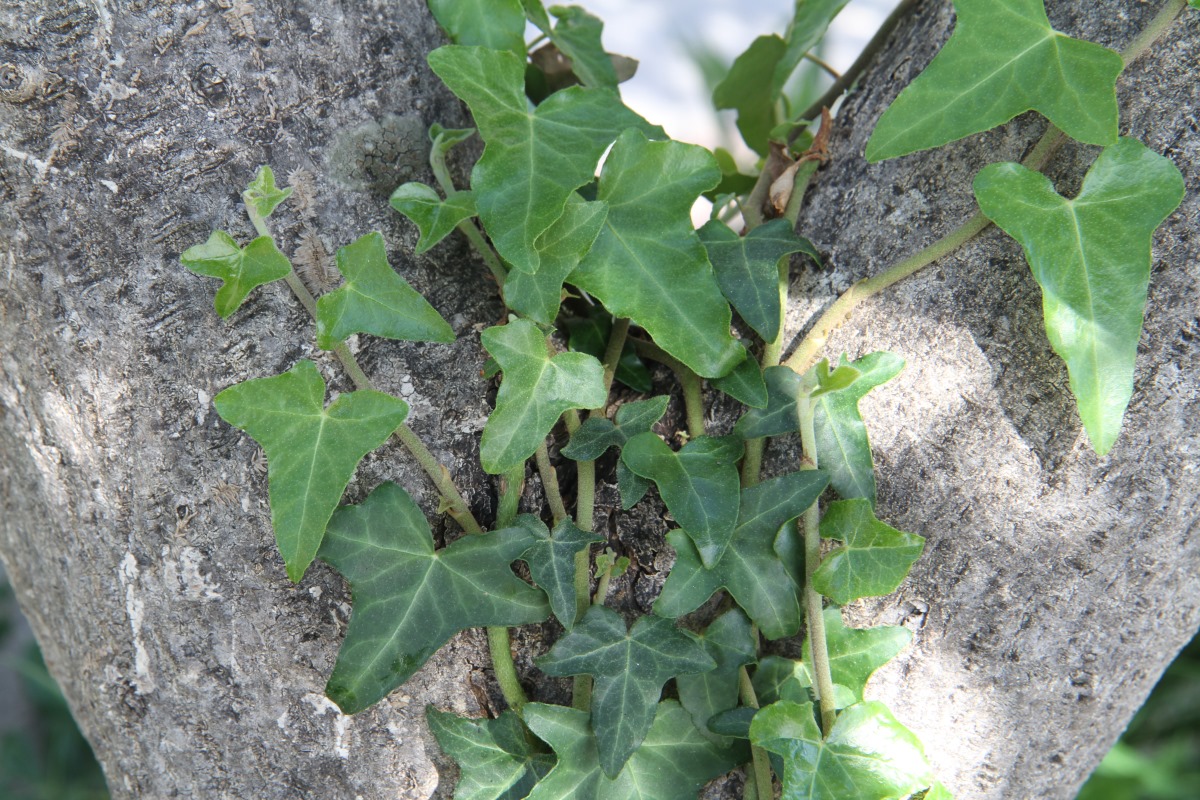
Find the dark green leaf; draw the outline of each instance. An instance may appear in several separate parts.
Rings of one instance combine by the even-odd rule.
[[[782,93],[785,85],[806,53],[814,48],[826,33],[829,25],[849,0],[796,0],[794,16],[786,33],[787,50],[775,68],[771,84],[773,97],[778,98]]]
[[[784,800],[895,800],[934,787],[936,783],[920,743],[912,732],[899,723],[883,703],[871,702],[851,706],[840,714],[828,736],[823,738],[815,722],[812,704],[781,701],[760,710],[750,725],[751,742],[784,758],[783,795]]]
[[[361,332],[392,339],[415,341],[454,342],[454,332],[444,318],[389,265],[384,240],[380,233],[374,232],[337,251],[337,268],[346,281],[342,287],[321,297],[317,304],[317,343],[320,348],[329,350],[352,334]]]
[[[678,452],[674,451],[654,433],[648,432],[633,437],[626,442],[621,453],[622,461],[636,474],[654,481],[665,504],[678,523],[695,543],[705,564],[711,566],[719,561],[732,536],[738,517],[740,479],[733,459],[726,453],[716,451],[708,437],[699,437],[691,441]]]
[[[1124,67],[1120,55],[1099,45],[1069,37],[1051,28],[1042,0],[953,0],[958,17],[953,35],[926,69],[897,97],[878,122],[866,147],[866,158],[873,162],[931,148],[998,126],[1029,110],[1037,110],[1074,139],[1096,145],[1112,145],[1118,137],[1118,111],[1114,82]]]
[[[805,661],[771,655],[761,659],[753,676],[752,682],[760,705],[765,706],[781,700],[786,700],[799,703],[811,701],[810,689],[812,682]]]
[[[667,536],[677,555],[677,560],[654,607],[655,614],[674,617],[688,613],[699,607],[718,589],[725,587],[767,637],[776,639],[795,634],[801,623],[799,587],[777,552],[776,543],[780,528],[803,513],[819,497],[829,478],[822,471],[810,470],[786,474],[742,491],[738,524],[730,545],[712,569],[705,569],[693,544],[681,531],[673,531]]]
[[[677,629],[671,621],[653,616],[640,617],[629,631],[619,613],[603,606],[592,606],[572,630],[560,639],[548,653],[536,662],[544,673],[554,676],[589,674],[595,677],[592,712],[592,725],[596,735],[601,767],[607,776],[616,777],[629,757],[643,741],[652,724],[662,687],[670,679],[681,674],[701,672],[714,668],[715,663],[698,643]]]
[[[737,707],[739,696],[739,668],[756,660],[756,640],[749,620],[741,610],[733,608],[718,617],[698,638],[708,654],[717,664],[715,669],[705,673],[677,676],[676,681],[680,702],[691,715],[695,726],[703,732],[710,732],[706,722],[715,714]]]
[[[525,29],[524,11],[519,0],[427,0],[431,12],[453,42],[460,45],[476,45],[497,50],[507,50],[521,57],[525,55],[524,33]]]
[[[616,467],[619,492],[623,510],[629,510],[641,500],[649,490],[651,483],[648,479],[642,478],[627,467],[624,462],[619,460]]]
[[[825,556],[813,576],[813,588],[839,605],[844,605],[862,597],[887,595],[897,589],[924,548],[924,537],[899,531],[877,520],[869,500],[861,498],[831,502],[820,524],[821,538],[834,539],[844,543]]]
[[[222,231],[214,231],[205,243],[191,247],[181,255],[181,261],[187,269],[197,274],[221,279],[224,285],[216,292],[215,305],[217,313],[223,318],[227,318],[237,309],[252,290],[258,286],[286,277],[292,269],[289,261],[276,247],[270,236],[261,236],[251,241],[244,249],[239,247],[231,236]]]
[[[520,718],[511,711],[505,711],[496,719],[468,719],[427,706],[426,716],[430,729],[442,750],[459,765],[461,776],[454,792],[454,800],[498,800],[509,797],[525,797],[539,778],[549,772],[554,762],[553,756],[535,751],[531,745]]]
[[[446,46],[433,51],[427,58],[434,71],[470,108],[486,147],[471,176],[479,215],[499,254],[518,270],[536,272],[541,265],[536,240],[562,215],[566,202],[576,189],[593,180],[598,159],[622,130],[634,126],[654,135],[664,135],[624,106],[614,90],[575,87],[556,93],[531,112],[524,93],[524,60],[511,53],[475,47]]]
[[[242,196],[248,207],[252,207],[259,217],[264,219],[270,216],[279,204],[288,198],[293,192],[293,187],[282,189],[277,188],[273,172],[270,167],[265,165],[258,168],[255,178],[247,187]]]
[[[787,50],[787,43],[776,34],[757,37],[745,52],[738,56],[727,75],[714,89],[713,102],[717,109],[736,109],[738,113],[737,126],[746,144],[760,155],[767,155],[768,134],[776,124],[775,103],[777,95],[772,92],[773,77],[777,67]]]
[[[898,654],[912,640],[912,634],[907,628],[896,626],[885,626],[863,629],[854,629],[845,627],[839,607],[831,607],[824,610],[827,646],[833,683],[846,687],[852,695],[851,703],[863,701],[863,689],[872,674]],[[810,641],[806,639],[803,646],[803,656],[806,662],[811,661]],[[783,699],[797,699],[790,696]]]
[[[1122,138],[1119,143],[1104,150],[1088,172],[1079,195],[1071,201],[1057,194],[1048,178],[1016,164],[994,164],[982,170],[975,180],[975,194],[984,213],[1023,245],[1027,260],[1042,291],[1047,335],[1055,352],[1065,360],[1083,424],[1098,455],[1106,454],[1115,441],[1133,389],[1133,373],[1150,278],[1152,233],[1184,197],[1184,182],[1175,164],[1130,138]]]
[[[567,409],[596,408],[606,402],[602,366],[595,358],[581,353],[567,353],[551,356],[544,334],[531,321],[517,320],[484,330],[481,338],[484,346],[500,365],[503,376],[496,400],[496,408],[485,425],[480,446],[480,459],[485,470],[492,474],[501,474],[521,463],[535,452],[558,419]]]
[[[718,377],[729,372],[746,354],[729,332],[731,312],[719,289],[703,247],[690,221],[690,208],[700,192],[715,185],[720,177],[713,157],[706,149],[677,142],[650,142],[638,130],[627,130],[620,136],[604,164],[597,197],[610,205],[608,217],[591,250],[567,281],[596,296],[613,315],[628,318],[645,329],[659,346],[703,377]]]
[[[569,444],[561,450],[562,455],[577,461],[596,460],[610,447],[621,447],[634,436],[651,431],[652,426],[660,420],[665,413],[670,397],[660,396],[644,400],[625,403],[620,406],[615,416],[615,422],[604,418],[589,418],[572,434]]]
[[[732,709],[718,714],[709,720],[709,729],[719,736],[743,739],[749,739],[749,731],[753,718],[759,709],[743,706]]]
[[[268,461],[268,480],[272,525],[291,580],[299,581],[316,554],[330,520],[359,462],[365,455],[383,444],[407,417],[408,406],[404,401],[376,391],[364,390],[342,394],[325,409],[325,384],[313,362],[304,360],[280,376],[246,381],[221,391],[213,402],[223,420],[249,434],[265,451]]]
[[[706,248],[721,290],[745,321],[768,342],[774,341],[779,334],[782,311],[779,262],[787,255],[800,251],[818,261],[821,257],[811,242],[795,233],[790,222],[784,218],[768,222],[752,230],[743,238],[725,224],[714,220],[705,224],[698,233]]]
[[[563,55],[570,59],[573,72],[585,86],[614,88],[619,84],[611,57],[605,52],[601,41],[603,22],[579,6],[552,6],[549,12],[558,19],[550,37]]]
[[[570,630],[576,621],[577,605],[574,591],[575,555],[592,544],[601,544],[605,542],[605,538],[597,534],[580,529],[568,518],[557,524],[552,532],[534,515],[523,515],[517,518],[517,525],[525,528],[537,538],[521,558],[528,564],[533,581],[547,593],[553,612],[565,629]]]
[[[767,387],[757,360],[753,358],[746,358],[728,375],[713,380],[712,385],[745,405],[754,408],[766,408],[768,401]]]
[[[391,206],[418,226],[420,236],[414,252],[421,254],[437,244],[456,228],[459,223],[476,215],[474,196],[471,192],[457,192],[443,200],[433,188],[418,182],[409,182],[398,187],[389,198]]]
[[[612,323],[611,315],[601,307],[597,306],[590,311],[588,317],[571,319],[567,321],[570,349],[591,354],[599,359],[603,359],[611,335]],[[653,389],[651,373],[636,352],[632,343],[628,339],[624,345],[614,376],[617,381],[640,393],[648,393]]]
[[[437,552],[427,520],[410,496],[396,484],[383,483],[361,504],[340,508],[331,521],[319,556],[345,576],[352,590],[353,615],[325,693],[348,715],[368,708],[411,677],[433,653],[458,632],[470,627],[523,625],[544,621],[550,612],[543,593],[519,579],[509,567],[533,542],[533,535],[521,527],[463,537]]]
[[[803,377],[785,365],[765,368],[763,375],[767,390],[767,403],[764,409],[751,408],[736,422],[734,430],[747,440],[769,436],[775,436],[798,431],[797,400],[803,388]]]

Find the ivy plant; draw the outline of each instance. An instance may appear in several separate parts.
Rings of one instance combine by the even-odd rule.
[[[264,165],[242,195],[256,236],[244,245],[221,230],[180,256],[189,271],[220,279],[215,310],[229,321],[255,288],[282,279],[314,318],[317,347],[331,352],[357,387],[326,404],[326,382],[313,361],[227,388],[213,401],[221,418],[250,435],[266,452],[272,527],[290,579],[299,582],[317,557],[346,577],[354,611],[325,692],[348,714],[365,710],[400,686],[458,631],[485,626],[505,710],[495,719],[471,719],[430,707],[428,727],[462,772],[454,795],[461,800],[692,799],[711,778],[744,766],[746,798],[827,798],[948,798],[916,736],[867,691],[868,679],[913,639],[904,627],[847,628],[840,606],[898,590],[923,550],[924,539],[880,520],[874,459],[859,401],[902,371],[903,358],[890,352],[824,354],[825,341],[859,303],[946,254],[993,223],[1020,243],[1043,297],[1048,343],[1065,362],[1083,427],[1099,458],[1113,447],[1134,388],[1133,368],[1151,274],[1150,237],[1183,198],[1183,180],[1173,163],[1134,139],[1118,137],[1117,77],[1184,10],[1184,0],[1170,0],[1123,54],[1053,30],[1041,0],[953,0],[958,22],[949,42],[881,117],[862,156],[873,162],[939,146],[1037,110],[1052,124],[1022,164],[990,164],[973,181],[981,212],[935,245],[862,282],[817,319],[790,354],[784,348],[791,258],[819,259],[818,249],[795,229],[804,190],[819,172],[829,134],[829,109],[791,110],[783,89],[846,0],[797,0],[789,29],[756,39],[715,89],[716,106],[737,108],[739,130],[761,159],[754,174],[743,174],[726,154],[675,141],[621,103],[618,85],[630,62],[603,50],[601,21],[577,7],[543,7],[540,0],[428,0],[451,43],[429,54],[429,66],[470,109],[475,129],[430,128],[432,185],[397,186],[390,204],[418,228],[420,253],[458,231],[472,244],[497,283],[507,318],[478,337],[499,387],[480,441],[481,468],[496,477],[499,501],[492,517],[478,519],[432,451],[407,426],[408,404],[375,389],[344,341],[354,334],[439,344],[455,340],[453,327],[391,266],[383,234],[368,231],[337,252],[343,285],[315,299],[269,231],[268,219],[291,195]],[[594,530],[597,476],[612,470],[626,511],[655,492],[676,527],[665,536],[675,559],[648,616],[609,605],[609,586],[629,562]],[[437,509],[422,509],[402,486],[385,482],[358,504],[339,505],[360,461],[394,435],[418,461],[442,500]],[[542,676],[574,677],[571,707],[529,701],[525,689],[541,680],[516,671],[508,627],[544,623],[553,614],[564,633],[533,661]],[[1065,137],[1102,147],[1075,197],[1063,197],[1040,171]],[[477,135],[483,146],[466,186],[455,186],[445,160],[451,149]],[[772,438],[799,436],[801,457],[762,480],[763,451]],[[706,406],[720,392],[746,405],[730,432],[713,430]],[[520,507],[529,459],[533,460],[547,507]],[[438,548],[429,516],[447,513],[465,533]],[[689,212],[698,196],[714,198],[713,219],[696,229]],[[673,396],[682,400],[685,431],[663,424]],[[798,659],[767,652],[767,643],[797,638]],[[573,471],[574,501],[560,492],[559,470]],[[532,45],[524,40],[527,21],[540,33]]]

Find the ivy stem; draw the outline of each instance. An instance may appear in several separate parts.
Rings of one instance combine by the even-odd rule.
[[[1119,53],[1127,67],[1143,55],[1153,44],[1173,23],[1186,6],[1186,0],[1167,0],[1160,10],[1141,32]]]
[[[694,438],[705,434],[704,411],[701,388],[702,382],[698,375],[685,365],[661,349],[658,345],[646,340],[635,338],[628,339],[634,346],[637,354],[663,364],[673,371],[682,388],[689,437]]]
[[[758,798],[773,798],[772,774],[769,759],[766,752],[761,747],[751,745],[753,784]],[[739,693],[742,703],[748,707],[756,709],[760,707],[750,676],[746,667],[742,665],[739,669]]]
[[[544,439],[535,453],[535,458],[538,470],[542,480],[544,492],[552,513],[553,520],[555,525],[568,517],[562,497],[555,468],[550,462],[547,444]]]
[[[487,634],[490,654],[496,678],[505,701],[519,716],[528,699],[519,681],[513,659],[509,632],[506,627],[488,627]]]
[[[522,493],[525,473],[525,466],[524,462],[516,466],[500,477],[501,489],[497,513],[496,529],[502,529],[511,526],[519,510],[519,501]]]
[[[808,60],[831,76],[835,81],[841,78],[841,74],[830,64],[810,51],[805,53],[803,57]]]
[[[503,287],[507,275],[507,271],[496,252],[486,240],[474,222],[468,219],[460,222],[456,227],[468,240],[483,260],[500,287]],[[445,161],[445,151],[435,145],[431,150],[429,162],[435,178],[447,197],[458,192]]]
[[[603,573],[598,576],[597,587],[593,597],[592,604],[597,606],[604,605],[607,599],[614,567],[610,565]]]

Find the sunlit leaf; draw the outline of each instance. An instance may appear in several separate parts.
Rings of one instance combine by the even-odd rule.
[[[596,735],[600,763],[605,775],[615,778],[650,730],[663,684],[677,675],[711,670],[716,664],[698,643],[661,616],[640,617],[629,631],[619,613],[603,606],[592,606],[572,630],[557,641],[549,653],[537,660],[538,667],[549,676],[589,674],[595,678],[592,711],[592,726]]]
[[[457,192],[443,200],[433,188],[418,182],[409,182],[398,187],[389,198],[391,206],[418,226],[420,234],[414,253],[421,254],[437,244],[456,228],[459,223],[475,215],[476,211],[473,192]]]
[[[374,231],[337,251],[337,268],[346,281],[342,287],[321,297],[318,302],[316,325],[318,346],[328,350],[352,334],[362,332],[386,338],[413,341],[451,342],[455,339],[453,330],[440,314],[389,265],[383,236]]]
[[[734,608],[721,615],[697,636],[706,651],[716,661],[716,668],[707,672],[675,677],[681,704],[691,715],[695,726],[703,732],[708,732],[707,722],[714,714],[736,707],[739,699],[739,668],[756,660],[756,643],[750,621],[741,610]]]
[[[270,166],[259,166],[255,177],[243,192],[242,196],[248,207],[252,207],[259,217],[264,219],[270,216],[279,204],[286,200],[293,192],[293,187],[282,189],[277,188],[273,171]]]
[[[562,455],[577,461],[597,460],[609,447],[622,447],[630,438],[649,431],[665,414],[669,400],[668,396],[658,396],[646,400],[624,403],[618,409],[613,421],[603,418],[588,418],[572,435],[569,444],[561,450]]]
[[[544,334],[532,322],[517,320],[504,325],[488,328],[481,335],[483,345],[501,367],[503,375],[494,410],[484,428],[480,448],[480,459],[485,470],[492,474],[501,474],[521,463],[535,452],[563,412],[570,408],[583,409],[600,407],[606,400],[602,366],[594,357],[579,353],[567,353],[551,356]]]
[[[406,402],[377,391],[365,390],[341,394],[333,403],[324,408],[325,384],[313,362],[304,360],[279,376],[245,381],[220,392],[213,403],[223,420],[249,434],[265,450],[272,524],[290,579],[298,582],[317,553],[328,524],[360,460],[385,442],[408,415]]]
[[[860,498],[832,502],[820,522],[821,538],[838,540],[843,544],[826,555],[813,576],[813,588],[839,605],[844,605],[862,597],[887,595],[897,589],[924,548],[924,537],[899,531],[875,519],[870,500]]]
[[[852,694],[852,702],[861,702],[863,689],[872,674],[898,654],[912,640],[912,633],[906,628],[898,626],[884,626],[862,629],[847,628],[844,624],[840,608],[831,607],[824,610],[827,648],[829,656],[831,673],[834,683],[848,688]],[[807,663],[812,659],[810,641],[806,638],[803,647],[803,657]]]
[[[773,77],[777,67],[787,51],[787,43],[777,35],[764,35],[757,38],[734,62],[726,76],[714,89],[713,100],[716,109],[737,109],[737,127],[747,145],[761,156],[766,156],[768,136],[777,121],[774,108],[777,95],[772,91]]]
[[[535,540],[521,558],[528,564],[533,581],[548,595],[553,612],[565,629],[570,630],[575,623],[577,608],[574,587],[576,554],[592,544],[602,544],[607,540],[600,535],[580,529],[568,518],[557,524],[552,532],[534,515],[521,515],[515,523],[534,534]]]
[[[975,194],[984,213],[1021,244],[1042,293],[1047,336],[1053,349],[1067,363],[1070,385],[1093,448],[1103,456],[1114,444],[1133,389],[1133,375],[1151,271],[1151,238],[1154,230],[1178,205],[1184,194],[1184,183],[1178,168],[1168,159],[1154,153],[1135,139],[1124,138],[1101,153],[1085,177],[1080,194],[1071,201],[1057,194],[1048,178],[1016,164],[994,164],[982,170],[975,180]]]
[[[365,710],[411,677],[433,653],[458,632],[470,627],[523,625],[544,621],[550,612],[544,593],[517,578],[509,565],[533,544],[533,535],[521,527],[463,537],[436,552],[429,523],[410,496],[396,484],[383,483],[361,504],[341,507],[331,521],[319,556],[345,576],[351,587],[353,611],[347,633],[325,692],[346,714]]]
[[[1042,0],[954,0],[957,17],[954,33],[931,63],[897,98],[879,120],[866,147],[866,158],[873,162],[931,148],[998,126],[1029,110],[1037,110],[1074,139],[1091,144],[1110,145],[1118,139],[1118,110],[1114,84],[1124,65],[1120,55],[1099,45],[1069,37],[1051,28]]]
[[[519,717],[511,711],[505,711],[495,719],[468,719],[427,706],[426,712],[427,722],[442,751],[459,765],[460,777],[454,791],[454,800],[502,800],[525,797],[539,779],[549,772],[555,762],[552,755],[535,751]]]
[[[524,33],[525,29],[524,11],[519,0],[427,0],[431,12],[453,42],[460,45],[476,45],[497,50],[506,50],[523,57],[525,53]]]
[[[221,279],[224,285],[216,292],[215,307],[220,317],[226,318],[233,314],[252,290],[260,285],[284,278],[291,272],[291,263],[277,248],[270,236],[260,236],[250,242],[244,249],[238,246],[234,239],[223,231],[214,231],[205,243],[191,247],[182,253],[181,262],[189,270],[197,274]]]

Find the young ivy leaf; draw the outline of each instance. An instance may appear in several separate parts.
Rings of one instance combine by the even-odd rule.
[[[1055,352],[1066,361],[1073,395],[1094,450],[1104,456],[1114,443],[1133,390],[1133,375],[1151,271],[1151,238],[1154,230],[1178,205],[1185,193],[1184,181],[1177,167],[1133,138],[1124,138],[1101,153],[1085,177],[1080,194],[1071,201],[1057,194],[1048,178],[1016,164],[990,164],[975,179],[975,193],[984,214],[1021,243],[1034,277],[1041,288],[1047,336]]]
[[[574,87],[556,93],[531,111],[524,93],[525,60],[511,53],[477,47],[446,46],[429,53],[429,65],[451,90],[469,106],[485,144],[484,153],[473,169],[472,184],[479,216],[500,255],[519,271],[536,272],[541,266],[536,240],[562,215],[567,200],[576,189],[592,181],[599,158],[622,130],[633,126],[658,137],[665,134],[625,107],[614,90]]]
[[[618,78],[611,58],[605,51],[601,42],[603,22],[579,6],[552,6],[549,11],[558,21],[549,36],[561,53],[570,59],[572,71],[585,86],[615,88],[618,84]]]
[[[259,167],[255,177],[243,192],[242,197],[247,206],[252,207],[259,217],[264,219],[270,216],[278,205],[290,197],[293,192],[293,187],[282,189],[277,188],[272,168],[264,165]]]
[[[588,353],[600,359],[604,359],[612,328],[612,317],[602,306],[596,306],[589,311],[586,318],[569,318],[566,323],[569,333],[568,343],[571,350]],[[651,372],[637,354],[632,342],[626,340],[619,358],[614,376],[617,381],[640,393],[649,393],[654,388]]]
[[[587,713],[571,708],[533,703],[525,707],[525,719],[531,730],[554,750],[557,756],[555,767],[529,794],[527,800],[694,800],[708,781],[733,769],[748,758],[744,746],[723,746],[707,739],[693,726],[687,712],[675,701],[667,700],[657,704],[652,725],[641,744],[615,778],[610,778],[601,770],[597,740],[592,732]]]
[[[702,733],[711,734],[707,722],[715,714],[737,707],[739,699],[739,667],[754,663],[757,657],[755,637],[749,620],[740,609],[732,608],[713,621],[697,638],[717,665],[715,669],[705,673],[677,676],[676,683],[681,703],[690,714],[695,725]]]
[[[879,120],[866,147],[866,160],[874,162],[934,147],[998,126],[1029,110],[1037,110],[1074,139],[1091,144],[1110,145],[1118,139],[1118,114],[1114,82],[1124,67],[1120,55],[1097,44],[1069,37],[1051,28],[1042,0],[954,0],[958,22],[950,39],[925,70],[897,98]]]
[[[577,607],[574,589],[575,565],[575,555],[592,544],[601,544],[605,542],[605,538],[597,534],[580,529],[569,518],[562,521],[551,531],[534,515],[521,515],[517,520],[517,525],[526,528],[536,539],[520,558],[528,564],[533,581],[548,595],[553,612],[565,629],[570,630],[576,621]]]
[[[842,712],[827,736],[823,737],[815,722],[812,704],[781,701],[759,710],[750,726],[751,743],[784,757],[783,798],[813,800],[887,800],[910,797],[939,786],[927,761],[923,748],[914,734],[897,721],[885,705],[874,701],[851,706]]]
[[[818,497],[827,484],[828,476],[820,470],[806,470],[783,475],[742,491],[737,529],[722,558],[709,570],[704,567],[694,545],[681,531],[671,531],[667,539],[676,551],[676,562],[654,607],[655,614],[676,617],[691,612],[704,603],[718,589],[725,588],[769,639],[777,639],[795,634],[801,623],[799,588],[789,567],[783,563],[777,548],[780,528],[803,513]]]
[[[898,626],[882,626],[864,629],[856,629],[845,627],[840,608],[832,607],[823,610],[831,674],[835,684],[846,687],[853,695],[852,703],[863,701],[863,690],[872,674],[898,654],[912,640],[912,633],[906,628]],[[806,638],[803,645],[804,663],[811,663],[811,642]]]
[[[408,182],[395,189],[389,200],[391,206],[418,226],[420,236],[414,252],[418,254],[425,252],[437,244],[454,230],[459,223],[475,215],[476,211],[473,192],[456,192],[444,200],[435,190],[423,183]]]
[[[606,400],[603,379],[603,367],[594,357],[580,353],[567,353],[551,356],[545,337],[533,322],[516,320],[505,325],[492,327],[482,332],[482,344],[500,365],[503,375],[494,410],[484,427],[480,448],[481,464],[489,474],[503,474],[533,454],[562,414],[569,409],[586,409],[600,407]]]
[[[717,109],[737,109],[737,126],[746,144],[761,156],[766,156],[769,133],[775,125],[775,101],[777,96],[772,89],[773,77],[777,67],[787,51],[787,43],[777,35],[764,35],[756,38],[746,50],[736,58],[727,75],[713,90],[713,103]]]
[[[400,486],[384,482],[362,504],[341,507],[330,522],[319,556],[346,577],[351,587],[353,611],[347,633],[325,692],[348,715],[371,706],[410,678],[434,652],[458,632],[471,627],[524,625],[545,621],[550,611],[543,593],[515,576],[510,566],[533,542],[533,535],[522,527],[464,537],[436,552],[430,527],[418,506]]]
[[[712,263],[716,279],[724,295],[747,323],[767,342],[775,341],[779,333],[782,307],[779,284],[779,261],[791,253],[801,252],[820,262],[820,256],[811,242],[795,233],[790,222],[784,219],[776,219],[757,227],[744,237],[740,236],[727,225],[717,220],[710,221],[697,231]]]
[[[814,590],[842,606],[862,597],[886,595],[896,590],[924,548],[924,540],[921,536],[902,532],[876,520],[870,500],[861,498],[831,502],[819,525],[822,538],[839,540],[844,544],[830,552],[822,561],[812,578]]]
[[[224,285],[216,292],[215,305],[217,313],[224,319],[233,314],[253,289],[260,285],[286,277],[292,270],[290,262],[277,248],[270,236],[260,236],[250,242],[244,249],[239,247],[234,239],[223,231],[214,231],[205,243],[191,247],[182,253],[181,262],[190,271],[197,274],[221,279]]]
[[[374,231],[337,251],[337,268],[346,281],[342,287],[321,297],[318,302],[316,323],[317,343],[321,349],[330,350],[353,333],[363,332],[386,338],[411,341],[454,342],[454,331],[440,314],[389,265],[383,236]]]
[[[556,642],[549,652],[536,661],[540,669],[550,676],[593,675],[595,679],[592,712],[592,725],[596,736],[601,768],[608,777],[615,778],[646,736],[652,724],[663,684],[677,675],[711,670],[717,665],[701,646],[667,619],[653,616],[640,617],[629,631],[619,613],[603,606],[592,606],[572,630]]]
[[[385,442],[407,417],[408,405],[402,400],[370,389],[342,394],[327,407],[323,407],[325,384],[313,362],[304,360],[280,376],[246,381],[221,391],[213,403],[223,420],[249,434],[265,451],[268,461],[268,480],[272,525],[290,579],[298,583],[317,553],[329,522],[360,460]]]
[[[745,357],[745,351],[730,334],[731,311],[717,284],[703,246],[690,222],[690,209],[697,195],[719,182],[720,174],[713,156],[703,148],[676,142],[651,142],[638,130],[626,130],[612,147],[599,180],[598,199],[610,204],[607,219],[591,250],[567,281],[596,296],[613,315],[628,318],[645,329],[659,346],[703,377],[715,378],[728,373]]]
[[[430,11],[455,45],[476,45],[497,50],[509,51],[523,58],[526,52],[524,39],[525,25],[524,12],[519,0],[427,0]]]
[[[438,710],[431,705],[426,708],[427,722],[442,751],[459,765],[461,776],[454,792],[454,800],[497,800],[526,797],[538,780],[546,775],[554,765],[554,756],[534,750],[519,717],[513,711],[505,711],[496,719],[469,719]]]
[[[797,0],[793,19],[789,24],[786,36],[787,50],[776,66],[771,82],[772,94],[777,99],[782,93],[785,85],[806,53],[813,49],[824,36],[831,22],[847,4],[850,0]]]
[[[655,482],[666,506],[679,524],[696,545],[705,566],[712,567],[720,560],[728,545],[738,519],[740,479],[733,459],[714,447],[710,437],[698,437],[689,442],[678,452],[674,451],[653,432],[636,435],[626,442],[621,452],[621,459],[634,473]]]
[[[622,448],[630,438],[651,431],[653,425],[659,421],[665,414],[669,399],[666,395],[622,404],[615,415],[615,422],[604,418],[590,417],[572,434],[569,444],[561,450],[562,455],[577,461],[597,460],[609,447]]]

